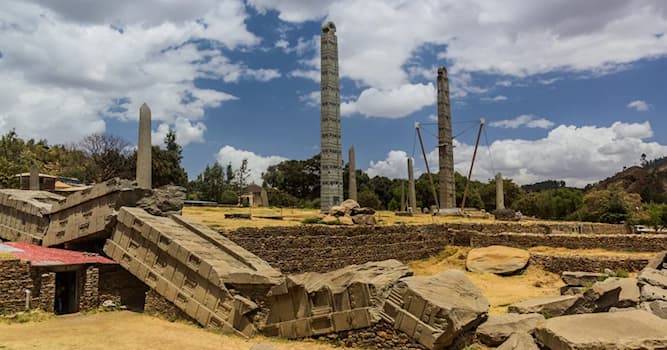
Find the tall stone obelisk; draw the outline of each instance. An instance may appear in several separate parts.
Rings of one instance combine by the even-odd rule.
[[[497,173],[495,177],[496,187],[496,210],[505,209],[504,198],[504,186],[503,179],[501,173]]]
[[[439,163],[439,201],[441,208],[454,208],[456,205],[455,188],[453,148],[451,115],[448,78],[446,67],[439,67],[437,74],[437,101],[438,123],[438,141]]]
[[[337,35],[334,23],[328,22],[322,26],[321,43],[321,164],[320,172],[321,176],[321,209],[326,211],[335,205],[339,205],[343,199],[343,169],[341,137],[340,94]]]
[[[152,189],[152,155],[151,132],[151,110],[145,102],[140,108],[138,143],[136,171],[136,180],[140,188],[148,189]]]
[[[408,198],[410,209],[414,214],[418,212],[416,201],[416,197],[415,182],[414,175],[413,162],[412,158],[408,158]]]
[[[29,189],[32,190],[36,191],[40,190],[40,183],[39,168],[35,165],[34,164],[30,167],[29,178]]]
[[[356,165],[354,145],[349,148],[349,156],[348,154],[349,160],[348,164],[349,166],[349,181],[348,198],[357,201],[358,199],[357,193],[356,170]]]

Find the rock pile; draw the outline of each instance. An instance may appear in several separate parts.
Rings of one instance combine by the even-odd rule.
[[[324,215],[320,218],[322,223],[327,224],[354,225],[354,224],[363,225],[376,225],[375,212],[374,208],[362,207],[354,200],[350,199],[346,200],[338,206],[334,206]]]
[[[653,313],[660,318],[667,319],[667,252],[662,252],[652,259],[644,270],[642,270],[638,277],[638,283],[640,290],[640,298],[641,302],[640,307]]]

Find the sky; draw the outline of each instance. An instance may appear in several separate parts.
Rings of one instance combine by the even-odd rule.
[[[99,132],[113,133],[136,145],[139,107],[145,101],[153,112],[153,144],[159,144],[171,128],[184,148],[183,164],[192,179],[213,162],[237,166],[247,158],[253,181],[260,182],[263,170],[286,159],[307,159],[319,152],[319,37],[322,23],[333,21],[337,27],[341,81],[342,142],[345,151],[354,144],[357,166],[373,176],[407,177],[406,157],[415,157],[416,172],[426,171],[415,138],[415,122],[420,122],[430,166],[437,170],[436,83],[437,68],[444,65],[449,70],[456,171],[468,173],[480,118],[486,121],[473,174],[475,179],[488,180],[498,171],[521,185],[554,178],[575,187],[598,181],[639,162],[642,152],[650,159],[667,156],[667,2],[660,0],[545,0],[541,1],[429,0],[123,0],[109,1],[67,0],[4,0],[0,10],[0,133],[15,129],[21,137],[46,139],[51,143],[75,143],[88,134]]]

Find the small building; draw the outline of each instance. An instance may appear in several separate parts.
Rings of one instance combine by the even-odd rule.
[[[99,304],[99,271],[101,266],[117,265],[114,261],[97,254],[44,247],[22,242],[6,242],[0,244],[0,296],[0,313],[11,313],[29,309],[40,309],[58,314],[68,314],[97,308]]]
[[[45,174],[39,173],[39,182],[40,190],[53,192],[55,190],[56,186],[57,177]],[[26,190],[30,190],[30,172],[26,173],[21,173],[14,176],[19,179],[19,189]]]
[[[265,189],[260,186],[253,183],[247,186],[244,190],[245,194],[241,196],[241,203],[243,206],[254,207],[269,207],[268,195]]]

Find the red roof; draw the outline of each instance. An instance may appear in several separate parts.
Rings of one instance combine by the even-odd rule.
[[[43,247],[23,242],[6,242],[0,244],[0,252],[11,254],[20,259],[25,261],[29,261],[32,266],[50,266],[69,265],[92,264],[117,264],[113,261],[98,254]]]

